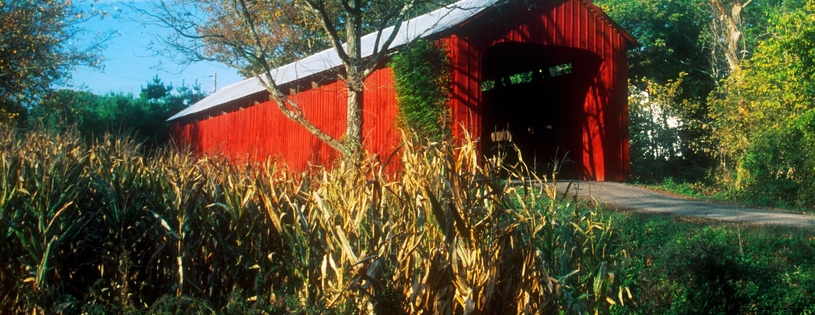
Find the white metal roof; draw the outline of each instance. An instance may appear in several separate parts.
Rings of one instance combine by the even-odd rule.
[[[477,14],[503,0],[463,0],[429,13],[404,22],[390,48],[398,48],[413,40],[430,36],[459,25]],[[282,85],[343,65],[335,50],[332,48],[271,71],[277,85]],[[224,87],[198,102],[181,111],[168,119],[169,121],[206,110],[237,99],[265,91],[259,79],[255,77]],[[376,31],[361,38],[362,57],[372,56],[376,38]],[[381,35],[380,46],[393,31],[393,26],[384,30]]]

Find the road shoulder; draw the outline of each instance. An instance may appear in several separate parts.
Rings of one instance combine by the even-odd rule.
[[[565,192],[569,187],[568,195],[576,195],[580,198],[595,200],[604,206],[622,210],[641,212],[662,213],[675,215],[705,218],[733,222],[739,222],[751,224],[760,224],[779,225],[815,229],[815,216],[804,214],[791,213],[777,210],[743,207],[716,203],[671,195],[667,193],[621,183],[609,182],[575,181],[562,181],[557,183],[558,191]]]

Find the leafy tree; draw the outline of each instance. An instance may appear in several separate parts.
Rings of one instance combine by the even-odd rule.
[[[71,40],[84,31],[80,24],[93,16],[104,15],[104,12],[94,11],[83,12],[74,7],[71,1],[43,0],[25,0],[21,1],[0,1],[0,57],[0,121],[8,122],[16,118],[24,119],[27,109],[37,103],[40,98],[50,90],[52,85],[65,79],[74,66],[80,64],[95,66],[99,64],[100,58],[97,51],[103,41],[96,42],[87,47],[78,47]]]
[[[47,127],[59,130],[76,125],[82,135],[89,137],[100,136],[107,132],[118,133],[129,133],[136,139],[151,147],[168,142],[169,127],[166,119],[186,107],[202,99],[206,96],[197,83],[190,87],[185,85],[175,88],[171,85],[165,85],[158,77],[154,77],[141,91],[138,97],[131,94],[111,93],[104,95],[95,95],[89,92],[64,89],[51,92],[45,95],[39,105],[31,110],[31,120]]]
[[[632,34],[643,45],[629,52],[631,78],[647,77],[660,84],[676,79],[680,72],[688,74],[683,80],[683,98],[699,97],[703,99],[718,85],[717,81],[726,78],[744,59],[749,57],[766,34],[769,17],[777,12],[799,7],[800,0],[597,0],[597,4],[611,17]],[[637,83],[643,88],[647,83]]]
[[[397,31],[387,34],[382,31],[389,27],[401,28],[403,22],[419,10],[437,6],[440,2],[417,0],[289,0],[263,2],[240,0],[226,2],[207,0],[177,0],[158,3],[156,11],[149,14],[177,32],[180,45],[170,45],[190,57],[215,59],[243,69],[243,73],[250,73],[259,77],[279,109],[286,117],[299,124],[319,139],[342,154],[347,159],[356,161],[361,157],[362,145],[362,104],[364,79],[375,71],[386,60]],[[323,131],[306,119],[300,107],[281,91],[271,76],[270,71],[290,61],[325,47],[334,48],[342,63],[341,70],[336,73],[337,77],[344,82],[347,91],[346,132],[341,138],[336,138]],[[377,44],[370,57],[362,58],[361,37],[370,32],[377,32]]]
[[[45,126],[57,129],[63,129],[75,124],[80,124],[83,118],[87,113],[88,105],[97,101],[98,96],[86,91],[78,91],[67,89],[61,89],[54,91],[50,91],[43,96],[39,104],[31,109],[29,117]]]
[[[140,97],[132,101],[130,110],[133,111],[125,126],[128,126],[136,131],[138,137],[153,142],[149,144],[162,144],[169,140],[169,126],[166,119],[190,105],[202,99],[206,96],[201,90],[200,85],[196,83],[191,87],[183,85],[176,88],[171,85],[166,85],[156,76],[146,86],[141,89]]]
[[[745,63],[741,72],[727,79],[711,98],[711,114],[714,138],[719,145],[724,170],[737,170],[735,175],[725,176],[725,180],[735,179],[736,189],[745,189],[754,184],[755,173],[765,169],[776,169],[762,163],[776,163],[786,165],[792,161],[798,161],[788,167],[786,172],[808,172],[813,159],[803,147],[795,148],[785,146],[778,141],[789,142],[792,138],[784,135],[798,135],[811,137],[810,120],[799,118],[815,109],[815,0],[809,0],[803,8],[774,15],[771,20],[772,26],[769,30],[770,38],[760,43],[754,56]],[[784,173],[777,169],[776,176]]]
[[[648,84],[636,80],[640,78],[647,77],[661,85],[676,79],[679,73],[684,72],[688,75],[683,80],[684,92],[681,97],[685,99],[700,95],[706,95],[715,84],[710,68],[710,50],[706,45],[704,38],[710,19],[706,0],[678,0],[674,1],[658,0],[600,0],[596,2],[607,14],[635,37],[642,46],[629,51],[630,70],[629,74],[642,89]]]
[[[679,79],[670,81],[664,85],[659,84],[648,79],[643,79],[647,84],[644,90],[634,85],[629,86],[630,148],[632,179],[639,181],[658,181],[665,177],[673,177],[688,176],[679,169],[680,161],[685,160],[688,153],[682,150],[688,146],[682,132],[686,127],[680,117],[679,109],[690,106],[687,100],[680,100],[678,96],[682,93],[681,84],[685,74],[681,74]]]
[[[742,73],[725,81],[722,87],[713,94],[711,116],[715,121],[716,138],[727,155],[739,155],[749,144],[750,138],[769,130],[784,127],[790,119],[794,119],[813,107],[815,100],[815,15],[815,3],[810,0],[806,7],[793,12],[778,15],[773,18],[773,27],[769,30],[772,37],[761,43],[753,58],[747,62]]]
[[[711,15],[710,26],[705,37],[711,48],[712,72],[717,79],[723,79],[740,71],[742,62],[750,58],[755,51],[760,42],[766,39],[768,30],[771,26],[771,18],[775,15],[797,10],[804,6],[805,0],[710,0],[709,4]]]
[[[630,109],[632,179],[644,181],[661,181],[665,176],[691,180],[703,177],[710,159],[703,148],[698,147],[709,134],[704,127],[707,118],[705,98],[718,81],[712,71],[711,48],[706,39],[710,23],[709,0],[599,0],[595,2],[638,40],[641,46],[629,51]],[[663,115],[675,122],[673,126],[666,125]]]
[[[740,70],[744,61],[750,58],[769,27],[768,17],[793,7],[792,1],[771,0],[597,0],[598,4],[636,38],[643,45],[629,52],[632,99],[631,103],[632,175],[642,180],[659,180],[668,176],[695,181],[707,175],[706,169],[715,167],[715,137],[712,133],[709,96],[725,78]],[[641,109],[657,106],[677,120],[676,128],[667,129],[660,127],[660,120],[647,121],[654,118]],[[657,152],[666,153],[655,160],[651,160]],[[668,150],[654,150],[654,148],[673,148],[677,151]],[[716,97],[724,96],[720,92]]]
[[[737,173],[736,184],[737,192],[743,197],[761,205],[800,208],[815,208],[815,107],[798,117],[791,120],[784,126],[778,129],[772,129],[759,135],[752,141],[738,160],[739,169]]]
[[[155,75],[151,82],[148,82],[147,86],[141,88],[140,98],[149,102],[155,102],[167,96],[173,89],[172,85],[164,85],[160,78]]]

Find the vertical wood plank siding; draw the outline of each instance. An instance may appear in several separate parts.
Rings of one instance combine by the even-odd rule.
[[[310,165],[327,165],[340,154],[328,146],[297,124],[284,117],[273,101],[267,101],[241,109],[197,121],[180,124],[174,124],[172,132],[177,142],[191,145],[197,152],[221,155],[236,162],[253,161],[262,161],[268,158],[276,159],[285,157],[285,164],[293,170],[303,170]],[[395,125],[397,110],[394,92],[392,71],[388,68],[376,70],[365,82],[365,88],[363,110],[363,133],[366,149],[370,152],[387,158],[398,145],[401,137]],[[302,108],[305,116],[318,127],[338,139],[344,134],[346,126],[346,91],[342,82],[336,81],[325,85],[301,91],[288,97]],[[390,167],[399,167],[397,163]]]
[[[458,29],[441,41],[450,48],[453,68],[453,97],[450,102],[456,125],[462,124],[473,137],[477,138],[481,130],[480,119],[470,119],[471,115],[479,118],[481,58],[487,49],[499,43],[512,42],[573,47],[589,51],[599,56],[603,60],[598,73],[585,99],[582,131],[583,149],[577,156],[572,155],[576,163],[582,163],[585,178],[601,181],[610,180],[621,181],[627,179],[629,172],[627,106],[626,40],[618,30],[604,19],[593,5],[586,0],[568,0],[552,6],[541,8],[518,7],[514,9],[495,11]]]
[[[438,37],[438,41],[447,48],[451,62],[452,78],[450,108],[456,140],[463,140],[466,132],[475,140],[480,140],[481,124],[480,90],[482,58],[486,50],[499,43],[512,42],[573,47],[590,51],[602,59],[601,66],[585,98],[581,130],[583,142],[582,152],[572,154],[572,159],[583,167],[585,179],[623,181],[629,175],[626,53],[628,41],[615,25],[610,24],[589,0],[541,0],[532,9],[521,2],[513,7],[492,10]],[[179,142],[190,144],[199,152],[218,153],[237,161],[283,157],[292,169],[301,170],[312,164],[328,164],[338,153],[283,116],[272,102],[266,101],[257,105],[245,104],[246,108],[197,121],[173,125],[173,135]],[[400,143],[400,134],[395,125],[397,113],[392,70],[385,68],[377,71],[365,81],[363,133],[366,149],[386,159]],[[340,81],[304,90],[291,96],[303,109],[309,120],[338,139],[344,133],[346,100],[344,87]]]

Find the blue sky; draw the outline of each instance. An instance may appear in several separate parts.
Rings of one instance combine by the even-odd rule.
[[[170,83],[174,86],[186,85],[191,86],[197,81],[205,92],[211,93],[213,88],[213,74],[217,74],[217,84],[218,88],[243,80],[235,70],[219,63],[199,62],[185,67],[177,64],[167,57],[157,56],[147,48],[160,34],[166,34],[169,30],[140,22],[141,18],[124,1],[100,0],[92,3],[94,7],[115,14],[103,19],[95,18],[83,25],[89,32],[88,37],[113,30],[116,34],[107,42],[107,46],[101,53],[104,57],[101,70],[79,65],[72,73],[72,78],[67,82],[69,88],[88,90],[96,94],[104,94],[109,92],[138,94],[141,88],[156,75],[166,84]],[[79,5],[84,9],[90,8],[91,0]],[[80,45],[84,42],[88,42],[91,38],[79,39]],[[149,4],[137,1],[135,5],[144,6]]]

